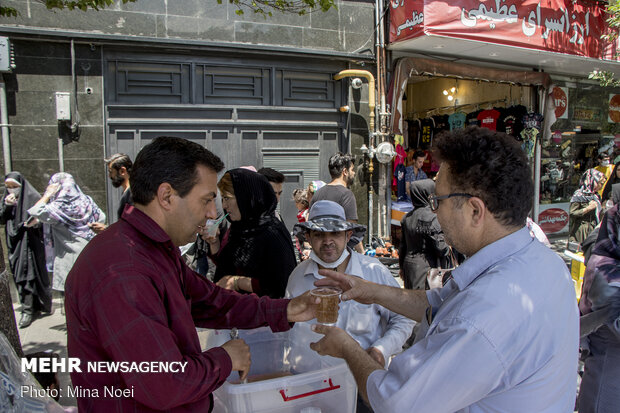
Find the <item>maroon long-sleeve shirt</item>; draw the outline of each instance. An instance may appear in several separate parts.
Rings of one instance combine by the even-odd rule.
[[[79,357],[81,371],[70,374],[77,392],[79,410],[87,412],[150,412],[155,411],[182,412],[209,412],[212,407],[212,392],[222,384],[231,372],[232,362],[225,350],[219,347],[202,352],[195,327],[220,328],[252,328],[268,324],[274,332],[290,329],[286,314],[287,300],[277,300],[253,295],[242,295],[219,287],[189,269],[165,232],[143,212],[128,205],[121,219],[92,240],[83,251],[68,276],[66,283],[66,310],[69,357]],[[87,363],[96,361],[159,362],[187,362],[183,373],[89,372]],[[105,389],[129,389],[132,393],[127,397],[107,397]],[[99,397],[81,397],[95,394]]]

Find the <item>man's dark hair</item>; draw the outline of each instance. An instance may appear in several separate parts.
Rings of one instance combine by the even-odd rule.
[[[129,156],[123,153],[117,153],[109,157],[104,159],[105,163],[112,168],[118,171],[124,166],[129,174],[133,164]]]
[[[524,226],[533,201],[533,183],[527,157],[517,141],[504,133],[492,131],[486,128],[472,126],[468,128],[442,134],[436,141],[436,152],[441,162],[445,162],[449,166],[451,182],[451,192],[462,192],[469,193],[483,200],[487,208],[501,224],[509,226]],[[465,202],[462,197],[460,202]]]
[[[413,158],[414,160],[421,157],[426,157],[426,153],[424,151],[420,150],[416,150],[413,155]]]
[[[284,183],[285,179],[285,176],[280,172],[274,169],[268,167],[264,167],[260,169],[256,172],[266,177],[269,182],[280,183]]]
[[[169,183],[178,193],[182,197],[188,194],[197,182],[197,166],[202,165],[218,173],[225,167],[221,159],[199,144],[181,138],[161,136],[155,139],[138,153],[130,177],[130,186],[134,203],[146,205],[154,198],[160,185],[165,182]]]
[[[342,175],[343,170],[350,168],[354,164],[354,160],[353,156],[349,154],[345,154],[341,152],[338,152],[330,157],[328,165],[330,174],[332,179],[336,179]]]

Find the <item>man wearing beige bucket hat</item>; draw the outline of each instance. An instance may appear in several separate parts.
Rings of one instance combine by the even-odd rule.
[[[386,267],[375,258],[359,254],[352,249],[357,242],[350,240],[354,234],[360,240],[364,235],[367,227],[346,220],[343,207],[332,201],[323,200],[315,202],[309,212],[308,221],[294,225],[293,233],[303,242],[308,241],[312,247],[309,259],[300,263],[290,275],[286,291],[286,297],[293,297],[314,287],[314,282],[324,277],[318,274],[319,269],[332,269],[354,275],[373,282],[399,288],[399,285]],[[354,301],[340,302],[337,326],[348,332],[373,359],[383,366],[388,364],[391,356],[402,351],[402,346],[412,332],[414,321],[376,304],[362,304]],[[297,323],[290,334],[308,334],[316,340],[320,339],[320,335],[309,331],[312,322]]]

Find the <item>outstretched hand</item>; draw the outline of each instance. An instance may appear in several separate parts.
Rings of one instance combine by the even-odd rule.
[[[316,318],[317,307],[320,302],[320,298],[310,295],[310,291],[308,291],[303,294],[291,299],[287,307],[287,317],[289,322],[295,322],[308,321]]]
[[[348,346],[360,346],[348,333],[337,327],[318,324],[313,324],[312,329],[314,332],[325,335],[322,339],[314,343],[310,343],[310,348],[315,351],[320,355],[328,355],[334,357],[341,358],[345,358],[345,348]]]
[[[94,223],[89,223],[87,224],[90,229],[96,234],[98,234],[100,233],[108,227],[104,224],[99,222],[92,222]]]
[[[326,278],[318,280],[314,283],[317,287],[324,286],[331,286],[340,288],[343,292],[341,298],[343,301],[354,300],[363,304],[370,304],[374,303],[373,293],[377,284],[365,280],[359,277],[337,272],[332,270],[321,269],[318,274],[325,276]]]

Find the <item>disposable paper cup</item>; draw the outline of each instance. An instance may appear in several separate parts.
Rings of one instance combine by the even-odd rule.
[[[446,273],[446,272],[453,271],[455,267],[451,268],[446,268],[448,269],[440,268],[432,268],[428,270],[427,275],[427,279],[430,289],[441,287],[443,286],[443,279]]]
[[[342,290],[334,287],[319,287],[311,291],[311,295],[322,298],[317,309],[317,322],[326,325],[334,325],[337,323],[340,297]]]
[[[218,225],[216,220],[208,219],[210,220],[207,220],[205,225],[206,233],[207,237],[215,237],[217,233]]]

